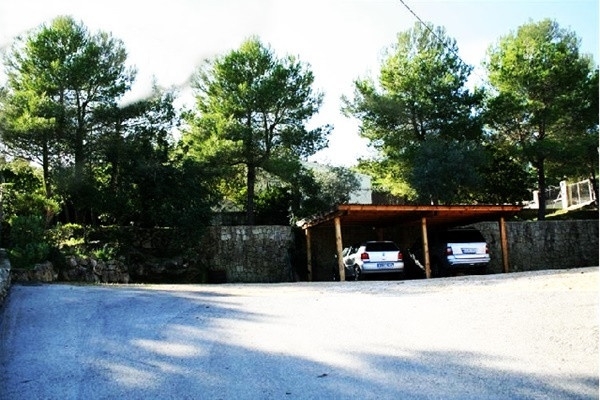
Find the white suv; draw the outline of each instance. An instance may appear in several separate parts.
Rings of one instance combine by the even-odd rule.
[[[476,273],[485,274],[490,261],[489,247],[483,235],[476,229],[472,227],[467,227],[463,228],[454,228],[439,232],[432,232],[428,235],[431,270],[433,277],[453,275],[457,273]],[[420,240],[409,250],[409,255],[416,265],[424,270],[423,249]]]
[[[368,241],[359,246],[354,246],[344,249],[343,258],[347,279],[359,280],[361,276],[366,274],[389,273],[404,273],[404,267],[403,256],[398,246],[393,241]]]

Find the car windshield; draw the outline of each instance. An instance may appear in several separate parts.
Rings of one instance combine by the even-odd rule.
[[[397,245],[392,242],[371,242],[366,244],[365,249],[367,252],[372,251],[398,251],[398,249]]]
[[[446,232],[445,237],[445,242],[456,243],[464,243],[481,242],[485,242],[485,240],[481,234],[481,233],[475,230],[456,230],[454,231],[450,231]]]

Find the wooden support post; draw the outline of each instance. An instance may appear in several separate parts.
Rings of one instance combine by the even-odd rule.
[[[338,265],[340,281],[345,281],[345,271],[342,253],[343,249],[342,242],[341,226],[341,222],[340,217],[335,217],[334,221],[335,227],[336,250],[337,254]]]
[[[500,235],[501,247],[502,258],[503,268],[503,272],[506,273],[510,272],[509,260],[508,243],[505,220],[504,217],[500,217],[499,224]]]
[[[425,262],[425,273],[427,279],[431,278],[431,269],[429,253],[428,242],[427,225],[427,221],[425,217],[423,217],[421,222],[422,234],[423,250],[423,254]]]
[[[313,282],[312,265],[312,256],[311,241],[311,237],[310,230],[308,227],[306,230],[305,228],[306,242],[307,264],[308,277],[307,277],[309,282]]]

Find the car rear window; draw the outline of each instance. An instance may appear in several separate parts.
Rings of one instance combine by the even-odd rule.
[[[397,245],[395,243],[391,242],[370,242],[372,243],[367,243],[365,247],[366,251],[398,251],[399,249]]]
[[[445,238],[445,242],[456,243],[484,242],[486,241],[479,231],[475,230],[457,230],[455,231],[447,231],[444,236]]]

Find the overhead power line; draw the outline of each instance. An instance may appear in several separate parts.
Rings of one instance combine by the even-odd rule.
[[[418,22],[428,30],[445,48],[458,58],[462,64],[467,65],[465,66],[473,67],[471,72],[481,80],[481,83],[485,86],[489,86],[485,79],[476,72],[475,71],[475,67],[465,62],[460,55],[456,52],[454,48],[449,47],[445,41],[431,28],[431,26],[424,21],[408,6],[404,0],[399,0],[400,3],[416,18]]]

